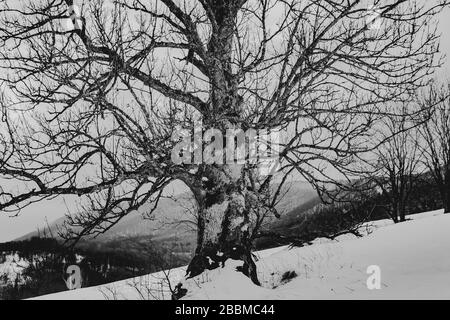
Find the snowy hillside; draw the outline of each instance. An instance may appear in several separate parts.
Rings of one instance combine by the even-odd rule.
[[[378,221],[368,226],[372,232],[363,238],[346,235],[334,241],[318,239],[311,246],[291,249],[283,247],[258,252],[259,259],[257,266],[262,287],[255,286],[245,276],[233,270],[240,263],[228,260],[225,267],[205,273],[186,284],[190,290],[185,299],[372,299],[450,299],[450,214],[444,215],[441,210],[412,216],[412,220],[396,225],[387,220]],[[39,297],[37,299],[170,299],[169,279],[172,287],[184,276],[185,268],[179,268],[170,271],[157,273],[138,278],[118,282],[103,286],[87,288]],[[367,281],[372,274],[367,273],[369,266],[379,266],[381,283],[380,289],[368,290]]]

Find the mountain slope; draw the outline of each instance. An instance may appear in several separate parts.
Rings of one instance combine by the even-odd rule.
[[[194,206],[188,194],[182,194],[174,198],[167,198],[161,199],[157,210],[152,214],[151,219],[146,219],[142,218],[150,211],[150,206],[145,207],[124,217],[120,222],[105,234],[92,241],[106,241],[118,238],[129,237],[149,236],[153,241],[162,241],[169,238],[182,238],[193,234],[192,224],[188,223],[184,223],[180,224],[179,221],[193,220],[192,213]],[[287,186],[284,191],[286,193],[281,201],[277,204],[277,208],[282,214],[282,220],[285,214],[302,205],[314,199],[317,199],[317,194],[308,183],[300,181],[294,181]],[[63,223],[66,217],[63,217],[50,224],[50,231],[46,230],[46,234],[57,234],[58,229]],[[38,231],[25,235],[15,240],[24,240],[39,235]]]
[[[206,272],[195,280],[195,286],[188,286],[189,290],[185,299],[323,299],[448,299],[450,295],[450,255],[446,254],[450,251],[450,215],[444,215],[441,210],[412,216],[412,220],[395,225],[389,220],[381,220],[371,224],[370,228],[373,232],[362,238],[343,236],[335,241],[316,239],[313,245],[290,250],[286,247],[275,248],[257,253],[260,259],[257,263],[259,276],[264,287],[258,287],[234,269],[240,263],[236,261],[228,261],[225,267]],[[50,295],[37,297],[42,299],[170,299],[166,278],[171,280],[172,286],[182,279],[185,271],[184,267],[96,287],[87,288]],[[366,283],[375,273],[367,273],[369,266],[380,267],[380,289],[370,290]],[[289,279],[282,280],[287,271],[296,273]]]

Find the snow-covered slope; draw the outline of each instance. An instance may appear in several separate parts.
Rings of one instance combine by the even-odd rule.
[[[361,238],[345,235],[335,241],[317,239],[312,246],[291,249],[283,247],[258,252],[259,259],[257,266],[262,287],[255,286],[243,275],[234,270],[241,262],[228,261],[225,267],[205,273],[185,284],[189,290],[185,299],[369,299],[450,299],[450,214],[444,215],[442,211],[435,211],[412,216],[412,220],[396,225],[387,220],[378,221],[370,225],[371,234]],[[170,299],[169,281],[173,287],[183,278],[185,267],[169,271],[156,273],[103,286],[87,288],[39,297],[37,299]],[[368,266],[378,266],[381,272],[381,289],[368,290],[367,279],[372,275],[367,273]],[[289,280],[281,280],[286,272],[295,273],[295,277]]]

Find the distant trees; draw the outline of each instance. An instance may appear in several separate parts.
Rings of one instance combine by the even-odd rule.
[[[387,212],[395,223],[405,221],[408,203],[419,173],[421,161],[421,150],[419,147],[419,136],[414,123],[407,117],[408,111],[407,105],[403,105],[399,116],[393,116],[385,120],[380,130],[380,137],[383,143],[374,152],[374,159],[369,161],[372,170],[370,170],[370,178],[381,190],[386,201]]]
[[[370,168],[365,173],[366,178],[376,183],[383,195],[380,199],[394,222],[401,222],[405,220],[410,202],[416,202],[420,200],[425,207],[434,206],[437,199],[446,212],[450,212],[450,83],[441,84],[433,81],[423,90],[414,93],[402,105],[400,112],[384,119],[383,124],[379,129],[378,135],[380,144],[374,151],[371,158],[365,162]],[[420,189],[426,194],[421,197],[417,193]],[[430,196],[431,189],[438,195]],[[413,194],[416,199],[412,199]]]
[[[105,240],[101,242],[93,242],[85,241],[78,243],[76,248],[70,250],[55,239],[49,238],[36,238],[21,241],[4,243],[0,244],[0,264],[6,261],[8,256],[13,256],[27,262],[17,275],[0,274],[0,299],[22,299],[55,292],[68,290],[66,284],[67,276],[66,271],[68,266],[76,264],[81,268],[83,286],[93,286],[135,277],[146,274],[183,265],[189,261],[189,257],[181,257],[173,253],[171,247],[158,247],[148,237],[130,238],[122,237],[114,240]]]
[[[432,177],[437,187],[446,213],[450,213],[450,82],[443,84],[432,83],[423,95],[421,101],[421,108],[425,115],[426,119],[419,128],[420,136],[422,140],[419,144],[423,156],[424,162]]]

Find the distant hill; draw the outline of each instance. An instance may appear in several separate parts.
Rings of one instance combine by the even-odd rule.
[[[155,242],[172,241],[190,242],[195,241],[195,229],[193,224],[186,221],[193,221],[192,212],[194,205],[188,194],[181,194],[175,198],[162,198],[157,209],[150,217],[146,217],[151,207],[143,207],[138,211],[131,213],[125,217],[115,226],[106,233],[95,239],[85,241],[102,243],[122,238],[139,238],[146,237]],[[294,181],[288,183],[283,190],[284,195],[282,199],[277,205],[277,209],[282,215],[281,220],[288,219],[292,219],[292,212],[297,210],[303,206],[319,201],[316,193],[309,183],[301,181]],[[43,233],[56,235],[58,230],[61,226],[66,218],[63,217],[49,224],[49,230],[31,232],[15,240],[17,241],[29,239]]]

